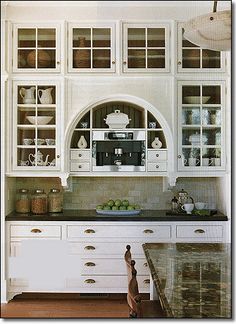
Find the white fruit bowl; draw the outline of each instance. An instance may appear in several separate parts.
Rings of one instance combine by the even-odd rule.
[[[35,125],[37,123],[39,125],[45,125],[47,124],[52,120],[53,116],[37,116],[39,117],[33,116],[27,116],[27,118],[30,123]]]
[[[189,104],[200,104],[200,97],[198,96],[187,96],[185,97],[184,98],[185,102]],[[210,96],[202,96],[202,102],[203,104],[207,103],[207,102],[210,98]]]

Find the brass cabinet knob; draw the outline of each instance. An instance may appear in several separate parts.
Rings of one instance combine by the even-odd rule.
[[[150,279],[145,279],[143,282],[143,283],[148,284],[150,284]]]
[[[86,265],[84,266],[91,267],[96,265],[96,264],[92,262],[88,262],[84,264]]]
[[[85,248],[83,249],[88,250],[95,250],[95,247],[93,246],[85,246]]]
[[[33,233],[41,233],[42,231],[42,230],[35,228],[30,231]]]
[[[94,233],[96,232],[92,229],[87,229],[83,232],[86,233]]]
[[[146,261],[143,265],[145,267],[149,266],[148,265]]]
[[[197,229],[193,232],[196,233],[200,233],[201,234],[206,232],[202,229]]]
[[[153,230],[149,229],[146,229],[142,232],[145,233],[153,233]]]
[[[94,279],[87,279],[83,282],[87,283],[92,284],[96,282]]]

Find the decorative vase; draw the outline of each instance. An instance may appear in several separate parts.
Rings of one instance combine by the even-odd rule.
[[[77,148],[83,149],[87,147],[87,142],[84,136],[82,134],[79,140],[77,146],[79,147]]]
[[[155,137],[154,141],[151,143],[152,148],[157,149],[161,148],[162,147],[162,143],[159,139],[158,137]]]
[[[86,38],[84,37],[79,37],[79,46],[77,46],[85,49],[78,49],[75,53],[74,61],[75,67],[82,68],[90,68],[90,50],[83,48],[87,46],[85,46],[85,42]]]

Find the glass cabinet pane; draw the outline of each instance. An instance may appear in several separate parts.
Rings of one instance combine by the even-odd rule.
[[[187,40],[184,36],[184,30],[182,27],[182,35],[181,48],[180,50],[182,54],[182,64],[182,68],[187,69],[220,69],[221,67],[221,52],[217,51],[207,50],[209,49],[203,49]]]
[[[17,67],[25,69],[49,69],[56,68],[56,28],[18,28],[18,38],[17,45],[18,43],[17,56]]]
[[[199,167],[201,165],[200,154],[200,148],[183,148],[182,151],[183,158],[182,160],[183,166],[195,167]]]
[[[182,124],[185,125],[200,125],[201,121],[200,114],[200,107],[193,107],[191,108],[187,107],[183,107],[182,112]]]
[[[72,34],[73,40],[73,51],[73,61],[72,68],[89,69],[105,69],[111,69],[111,28],[73,28]]]
[[[201,99],[200,94],[201,96],[201,90],[200,86],[183,86],[182,89],[182,103],[185,104],[199,104],[201,103]]]
[[[166,66],[166,51],[165,47],[166,45],[166,41],[165,37],[166,33],[165,28],[140,28],[127,28],[127,39],[128,37],[127,46],[127,52],[128,68],[141,69],[164,69]]]
[[[202,121],[203,125],[221,125],[221,107],[203,107],[202,112]]]
[[[17,166],[32,167],[39,166],[41,167],[56,166],[56,106],[56,85],[29,85],[25,84],[17,87],[17,147]]]
[[[219,86],[202,86],[202,96],[205,97],[209,97],[209,99],[207,101],[208,104],[221,104],[221,87]]]
[[[198,128],[183,128],[182,131],[182,144],[185,145],[194,145],[194,146],[202,144],[201,143],[201,136],[200,127]]]
[[[218,167],[216,166],[221,166],[221,159],[222,161],[221,154],[221,148],[203,148],[202,153],[202,165],[205,166],[213,166]]]
[[[202,139],[203,145],[221,145],[221,129],[220,127],[217,127],[213,128],[203,128],[202,131]]]

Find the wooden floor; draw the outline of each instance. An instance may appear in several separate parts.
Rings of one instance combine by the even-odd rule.
[[[113,319],[118,318],[128,318],[128,313],[129,313],[125,294],[120,294],[114,295],[112,294],[98,297],[90,296],[86,298],[77,294],[57,294],[24,294],[17,296],[7,304],[1,304],[1,318],[109,318]]]

